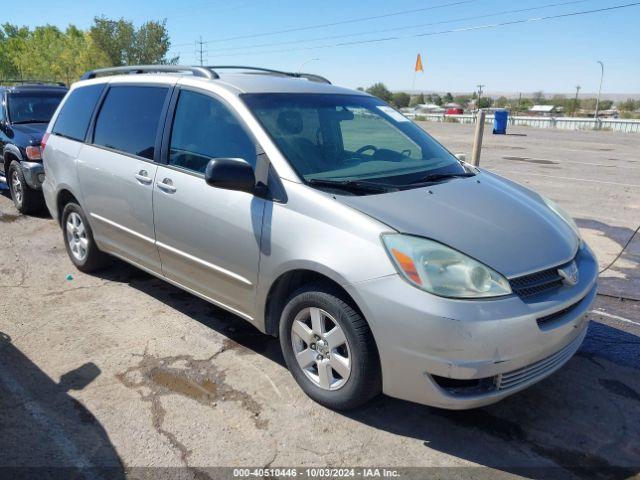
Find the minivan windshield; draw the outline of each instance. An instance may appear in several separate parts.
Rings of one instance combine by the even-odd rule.
[[[338,184],[367,188],[388,185],[403,187],[417,185],[430,179],[440,179],[467,175],[466,171],[454,156],[424,131],[410,121],[400,113],[377,98],[363,95],[285,93],[281,94],[243,94],[242,98],[267,131],[295,170],[306,182],[319,186]]]
[[[58,92],[16,92],[8,94],[8,108],[9,118],[13,124],[40,123],[48,123],[60,102],[66,93],[66,91]]]

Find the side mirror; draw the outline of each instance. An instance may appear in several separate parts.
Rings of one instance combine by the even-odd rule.
[[[205,180],[208,185],[219,188],[230,190],[242,191],[254,194],[256,181],[254,171],[252,166],[243,159],[237,158],[213,158],[207,165],[205,173]]]

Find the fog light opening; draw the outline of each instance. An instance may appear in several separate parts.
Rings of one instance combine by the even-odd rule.
[[[431,375],[435,383],[442,389],[451,395],[456,396],[465,396],[474,395],[491,392],[496,390],[496,385],[497,377],[494,376],[477,379],[457,379],[439,376],[435,375]]]

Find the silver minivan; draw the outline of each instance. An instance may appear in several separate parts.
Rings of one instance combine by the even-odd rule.
[[[411,121],[379,99],[362,92],[336,87],[320,76],[245,67],[136,66],[91,71],[72,87],[51,121],[42,144],[46,178],[43,188],[48,208],[61,225],[67,252],[78,269],[87,272],[100,268],[111,254],[245,319],[267,334],[279,337],[285,362],[301,388],[318,403],[336,409],[354,408],[381,392],[402,399],[454,410],[490,404],[531,385],[557,370],[577,351],[587,332],[585,314],[596,294],[597,263],[572,219],[555,203],[515,183],[462,162]]]

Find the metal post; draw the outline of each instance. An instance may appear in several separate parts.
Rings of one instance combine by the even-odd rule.
[[[576,88],[576,93],[575,97],[573,110],[572,115],[575,116],[578,105],[578,100],[579,92],[581,88],[581,86],[577,85]]]
[[[604,65],[602,61],[598,60],[597,63],[599,63],[601,67],[601,76],[598,94],[596,103],[594,119],[595,119],[596,127],[597,129],[598,124],[598,120],[599,106],[600,100],[603,81],[604,71]]]
[[[476,126],[474,138],[473,149],[472,153],[471,164],[475,166],[479,166],[481,152],[482,146],[483,135],[485,120],[485,110],[479,109],[476,118]]]

